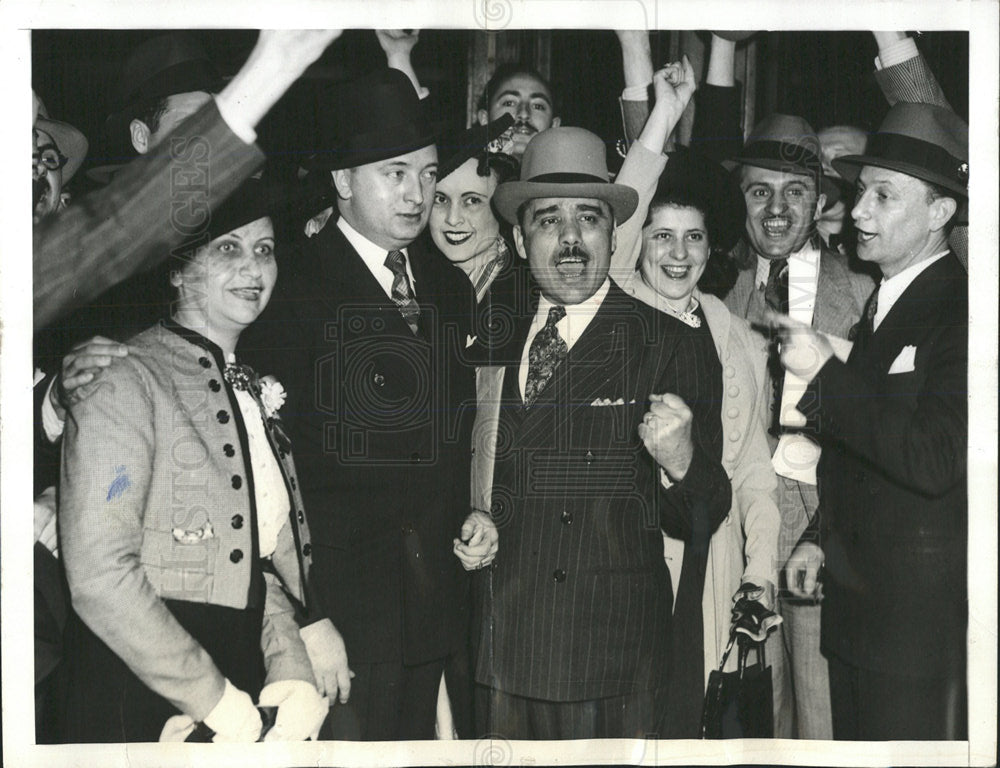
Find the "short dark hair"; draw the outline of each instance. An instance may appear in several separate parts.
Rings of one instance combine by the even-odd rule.
[[[526,75],[535,79],[542,83],[548,92],[552,103],[553,116],[559,114],[555,93],[551,83],[536,68],[524,63],[511,62],[499,65],[487,83],[477,103],[477,110],[489,110],[490,95],[499,91],[503,83],[517,75]]]
[[[947,197],[956,201],[956,209],[946,224],[944,230],[945,236],[950,236],[958,218],[958,213],[962,206],[963,200],[953,192],[940,185],[924,180],[920,180],[926,190],[926,202],[929,204],[938,199]]]
[[[135,118],[143,122],[147,127],[151,133],[155,133],[160,124],[160,121],[167,110],[169,95],[159,99],[136,113]]]

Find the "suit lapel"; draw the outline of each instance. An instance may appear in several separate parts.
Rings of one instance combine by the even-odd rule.
[[[815,329],[840,336],[840,329],[855,322],[855,300],[851,288],[850,280],[846,270],[839,261],[840,256],[823,248],[821,252],[816,292],[816,299],[812,325]]]

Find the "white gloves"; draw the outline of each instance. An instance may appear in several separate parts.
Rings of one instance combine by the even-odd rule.
[[[213,742],[228,742],[251,743],[256,742],[260,736],[262,725],[261,716],[249,695],[236,687],[226,678],[224,692],[220,700],[203,721],[215,734]]]
[[[274,727],[265,735],[264,741],[300,741],[318,738],[320,729],[329,711],[329,700],[321,696],[313,685],[301,680],[282,680],[270,684],[264,687],[259,696],[259,706],[274,706],[278,708]]]

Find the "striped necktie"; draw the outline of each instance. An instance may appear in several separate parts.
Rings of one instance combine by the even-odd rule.
[[[545,325],[535,336],[529,349],[529,366],[524,397],[524,407],[528,408],[532,405],[550,380],[559,364],[566,357],[568,350],[567,344],[560,335],[556,325],[567,314],[564,306],[552,306],[549,311]]]
[[[388,252],[384,265],[393,272],[394,277],[391,289],[391,297],[414,334],[419,332],[419,324],[420,308],[414,297],[406,267],[406,256],[401,250],[393,250]]]

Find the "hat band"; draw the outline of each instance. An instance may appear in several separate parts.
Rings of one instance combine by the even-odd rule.
[[[804,146],[787,142],[773,141],[755,141],[746,145],[739,156],[740,160],[761,160],[774,161],[792,166],[801,167],[812,173],[819,172],[822,166],[821,160],[816,153]]]
[[[534,176],[525,180],[532,183],[580,184],[583,183],[594,183],[609,184],[608,179],[595,175],[580,173],[550,173]]]
[[[968,178],[968,165],[955,157],[942,147],[927,141],[896,133],[877,133],[869,139],[865,154],[870,157],[885,161],[900,162],[916,166],[966,187]]]
[[[416,142],[424,142],[428,145],[435,144],[431,130],[415,122],[405,122],[381,127],[377,130],[348,137],[334,149],[334,154],[366,154],[374,151],[380,153],[385,149],[404,148],[411,146]]]

